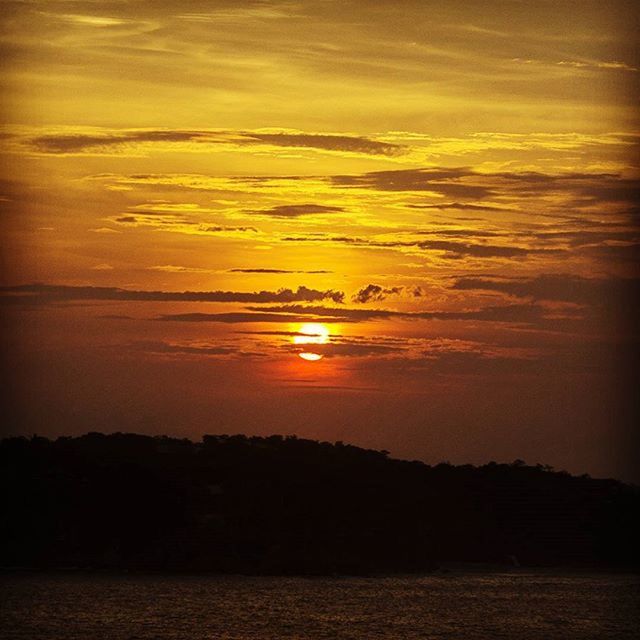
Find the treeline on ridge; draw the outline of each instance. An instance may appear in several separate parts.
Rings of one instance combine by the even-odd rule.
[[[146,570],[265,574],[361,574],[431,571],[444,561],[507,563],[537,566],[638,567],[640,491],[615,480],[600,480],[522,463],[453,466],[445,463],[434,466],[393,459],[385,452],[290,437],[204,436],[201,443],[161,436],[91,433],[76,438],[7,438],[0,442],[0,484],[1,490],[0,565],[7,568]]]

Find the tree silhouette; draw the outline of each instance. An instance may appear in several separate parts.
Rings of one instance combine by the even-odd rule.
[[[89,433],[78,438],[11,438],[0,441],[1,498],[0,563],[6,567],[68,567],[287,574],[421,572],[434,569],[440,561],[451,560],[537,565],[638,566],[639,512],[639,488],[614,481],[571,476],[542,465],[529,466],[519,459],[510,465],[493,462],[481,467],[443,463],[434,466],[389,458],[388,452],[285,436],[205,435],[200,443],[161,436]]]

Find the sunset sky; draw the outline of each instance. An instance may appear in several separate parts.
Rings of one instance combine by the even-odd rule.
[[[56,435],[118,430],[199,438],[203,433],[288,434],[387,449],[396,457],[456,463],[525,460],[581,473],[637,480],[633,450],[637,412],[639,252],[638,161],[639,14],[633,2],[516,1],[472,2],[308,0],[276,1],[2,0],[3,113],[1,185],[3,350],[8,381],[2,389],[13,416],[6,433]]]

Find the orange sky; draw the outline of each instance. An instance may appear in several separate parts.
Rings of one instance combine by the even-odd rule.
[[[521,458],[583,473],[634,478],[630,451],[635,428],[638,327],[638,12],[633,2],[434,2],[266,1],[262,2],[26,0],[1,2],[3,68],[2,189],[3,341],[9,384],[4,391],[14,416],[8,432],[52,435],[115,430],[197,436],[207,432],[286,433],[389,449],[395,456],[461,463]],[[305,323],[315,323],[310,348],[295,340]],[[312,361],[297,357],[303,349],[323,357]]]

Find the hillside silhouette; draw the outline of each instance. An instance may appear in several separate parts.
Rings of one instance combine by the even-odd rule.
[[[445,463],[434,466],[389,458],[387,452],[289,437],[205,436],[199,444],[183,439],[117,433],[112,435],[93,433],[74,438],[10,438],[0,441],[1,504],[0,565],[7,567],[185,571],[261,574],[359,574],[430,571],[445,561],[506,563],[536,566],[638,567],[640,491],[614,480],[598,480],[522,463],[453,466]]]

